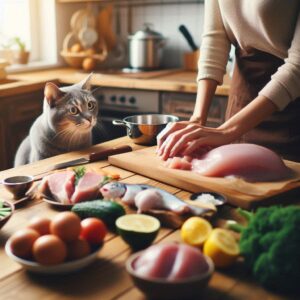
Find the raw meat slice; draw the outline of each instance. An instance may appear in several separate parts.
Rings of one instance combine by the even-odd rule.
[[[138,275],[148,278],[163,278],[171,281],[184,279],[202,274],[208,271],[209,267],[204,256],[201,251],[188,245],[180,244],[171,242],[162,244],[154,245],[145,250],[135,261],[133,267]]]
[[[171,159],[169,159],[166,163],[166,164],[169,168],[176,169],[186,170],[190,170],[192,169],[192,165],[190,161],[185,157],[175,157]]]
[[[100,192],[99,190],[104,179],[104,176],[96,173],[88,172],[84,174],[84,175],[79,181],[75,189],[75,191],[71,198],[71,203],[75,203],[83,201],[93,200],[98,198],[97,197],[99,196]]]
[[[174,243],[167,244],[161,245],[156,245],[152,246],[145,250],[145,252],[135,261],[134,268],[138,275],[148,278],[167,278],[171,272],[177,253],[178,249],[178,245]]]
[[[46,195],[50,195],[57,201],[64,204],[69,204],[70,202],[71,197],[74,191],[74,186],[75,176],[74,172],[70,171],[65,171],[67,172],[60,172],[49,175],[45,177],[42,181],[40,185],[40,191]]]
[[[211,150],[199,158],[194,158],[191,163],[192,165],[192,170],[204,176],[213,177],[227,177],[231,176],[240,177],[251,182],[276,181],[284,179],[292,175],[289,168],[285,166],[285,165],[281,158],[274,152],[267,148],[253,144],[227,144],[229,145],[224,145]]]
[[[204,257],[199,250],[193,247],[187,245],[181,244],[178,248],[176,259],[173,265],[172,271],[167,278],[170,280],[174,280],[183,279],[197,275],[205,273],[208,271],[208,265]]]

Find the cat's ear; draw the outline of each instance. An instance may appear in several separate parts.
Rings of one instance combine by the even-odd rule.
[[[78,83],[78,85],[81,89],[90,91],[91,89],[91,79],[94,74],[92,73],[90,73],[87,77]]]
[[[63,97],[64,96],[64,92],[61,91],[58,86],[57,87],[54,83],[48,82],[47,82],[45,86],[44,93],[45,98],[47,101],[50,107],[54,107],[57,101]]]

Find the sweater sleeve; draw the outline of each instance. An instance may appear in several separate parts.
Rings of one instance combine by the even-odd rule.
[[[283,110],[289,103],[299,97],[300,97],[300,15],[299,13],[291,45],[288,51],[288,56],[284,59],[285,63],[278,68],[277,72],[273,74],[270,81],[266,85],[259,93],[259,94],[264,96],[271,100],[278,108],[279,110]]]
[[[223,81],[223,77],[226,72],[226,67],[228,59],[230,48],[230,42],[225,31],[223,22],[220,11],[218,0],[205,0],[204,21],[204,29],[202,37],[202,41],[200,51],[200,57],[198,63],[198,72],[197,81],[204,79],[214,79],[221,85]]]

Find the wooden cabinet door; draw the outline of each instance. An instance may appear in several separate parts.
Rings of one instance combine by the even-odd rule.
[[[6,100],[8,110],[7,115],[7,119],[5,131],[6,141],[6,163],[5,168],[13,167],[14,158],[17,150],[19,146],[22,141],[29,133],[30,128],[33,123],[38,116],[42,113],[43,99],[43,91],[38,91],[34,92],[28,93],[22,95],[11,97]]]
[[[2,115],[0,115],[0,170],[2,170],[6,168],[7,164],[6,145],[5,136],[5,121]]]

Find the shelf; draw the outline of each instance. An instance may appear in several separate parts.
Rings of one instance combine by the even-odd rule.
[[[174,4],[178,5],[189,4],[195,4],[204,3],[204,0],[55,0],[59,3],[90,3],[109,4],[107,3],[113,4],[117,4],[123,6],[138,6],[157,5],[169,5]]]

